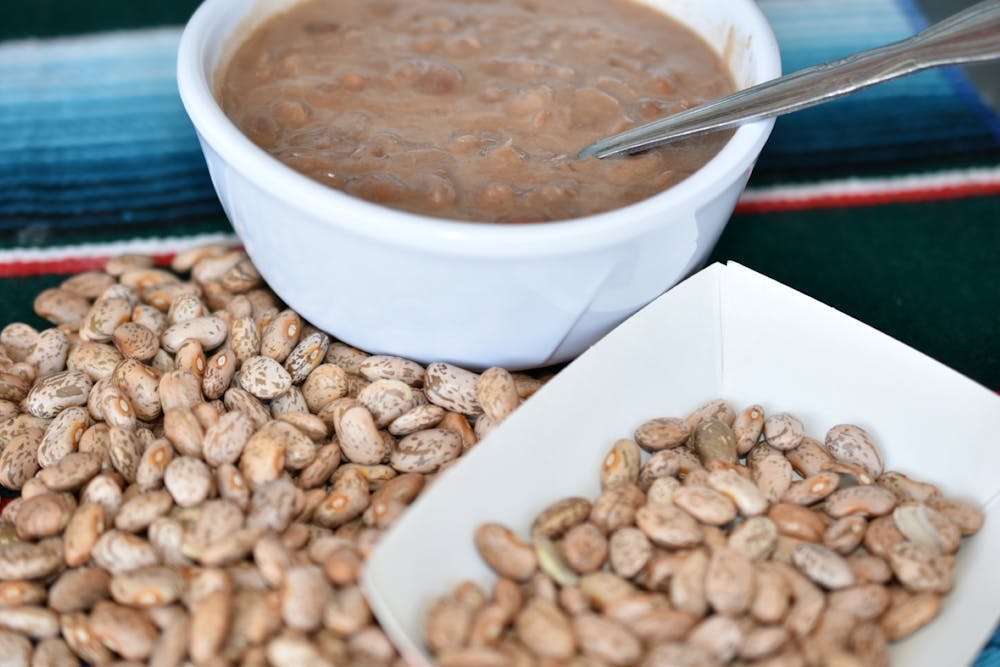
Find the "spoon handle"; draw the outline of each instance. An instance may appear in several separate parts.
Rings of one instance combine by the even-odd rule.
[[[594,156],[601,158],[638,152],[682,138],[733,127],[751,121],[773,117],[813,106],[883,82],[934,67],[1000,59],[1000,0],[986,0],[933,25],[908,39],[807,68],[751,87],[719,99],[601,140],[583,150],[578,157]]]

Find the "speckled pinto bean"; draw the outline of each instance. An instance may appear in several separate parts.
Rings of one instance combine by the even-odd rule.
[[[859,515],[850,515],[835,521],[829,525],[823,537],[824,545],[843,555],[851,554],[861,543],[864,538],[867,527],[867,522],[865,518]]]
[[[550,505],[535,518],[531,529],[532,535],[540,535],[550,538],[557,538],[563,536],[566,531],[584,521],[590,514],[592,507],[590,502],[583,498],[574,497],[558,501]]]
[[[529,578],[537,569],[537,559],[534,549],[519,538],[509,529],[499,524],[483,524],[476,532],[475,541],[480,554],[483,558],[500,576],[519,581]]]
[[[76,507],[76,503],[72,496],[68,495],[49,492],[42,493],[25,499],[17,513],[14,523],[18,537],[23,540],[36,540],[41,538],[58,536],[65,529]]]
[[[140,323],[131,321],[123,323],[116,328],[112,335],[112,341],[123,357],[132,357],[144,362],[151,360],[159,349],[157,333]]]
[[[65,408],[85,405],[92,385],[90,377],[79,371],[64,371],[44,378],[32,387],[25,399],[25,406],[28,412],[36,417],[47,418],[52,418]]]
[[[342,453],[351,462],[363,464],[375,464],[380,463],[391,454],[391,449],[381,435],[370,410],[362,405],[356,405],[345,410],[335,425]]]
[[[702,523],[721,526],[729,523],[736,517],[737,513],[736,507],[731,500],[721,493],[710,487],[702,486],[685,486],[677,489],[673,494],[673,503]]]
[[[95,299],[103,293],[105,289],[116,283],[115,278],[103,271],[86,271],[67,278],[60,286],[62,288],[89,300]]]
[[[43,378],[64,370],[70,348],[70,339],[68,334],[61,329],[47,329],[40,332],[25,361],[33,367],[35,371],[34,375],[35,379]]]
[[[825,533],[827,524],[823,517],[819,514],[802,506],[785,503],[778,503],[770,507],[768,511],[768,518],[773,521],[781,535],[805,541],[816,542],[820,540]]]
[[[747,463],[751,473],[751,477],[763,493],[769,502],[778,502],[784,495],[793,482],[793,468],[789,461],[780,451],[775,449],[766,443],[759,443],[747,454]]]
[[[495,423],[500,423],[516,409],[521,401],[514,378],[510,372],[502,368],[494,367],[486,370],[478,378],[476,384],[477,399],[485,414]]]
[[[4,372],[0,374],[0,399],[13,402],[19,402],[23,400],[28,393],[31,386],[29,381],[15,374]]]
[[[9,489],[21,489],[26,482],[32,478],[39,469],[38,458],[38,451],[44,436],[42,430],[35,428],[28,428],[10,438],[0,456],[0,484]]]
[[[256,356],[248,359],[244,362],[238,375],[241,386],[252,395],[260,399],[272,399],[288,391],[292,383],[291,377],[279,362],[268,356]]]
[[[723,399],[713,399],[701,405],[687,415],[685,419],[689,425],[693,432],[703,421],[710,420],[717,420],[721,421],[729,426],[733,425],[736,416],[735,412],[728,402]]]
[[[737,451],[740,456],[745,456],[758,442],[763,431],[765,419],[764,410],[760,405],[751,405],[736,415],[732,426],[737,442]]]
[[[413,407],[395,419],[389,424],[387,429],[390,434],[397,437],[405,436],[420,430],[424,430],[438,426],[452,428],[442,422],[448,414],[453,415],[457,413],[448,413],[441,407],[428,403]],[[465,434],[472,432],[465,420],[465,428],[459,431],[463,436],[463,447],[469,447]],[[471,441],[475,442],[475,437],[473,433]]]
[[[81,323],[79,333],[82,340],[98,342],[106,342],[110,341],[116,328],[120,325],[129,320],[133,306],[126,298],[99,298],[91,308]]]
[[[412,408],[415,400],[412,388],[407,384],[397,380],[379,379],[373,381],[362,389],[357,396],[357,401],[367,408],[372,415],[376,427],[380,429],[385,427]]]
[[[425,373],[424,367],[413,361],[400,357],[388,355],[377,355],[365,356],[361,354],[359,358],[356,372],[369,380],[386,379],[398,380],[412,386],[419,386],[423,384]]]
[[[477,414],[483,412],[477,397],[476,387],[479,375],[444,362],[436,362],[427,366],[424,379],[424,386],[427,397],[431,402],[440,406],[449,411],[464,414]]]
[[[51,491],[75,491],[81,488],[100,471],[101,463],[101,458],[94,453],[80,452],[70,452],[59,461],[39,472],[37,478]]]
[[[554,501],[534,519],[529,543],[501,524],[483,523],[474,536],[480,555],[501,577],[491,596],[467,582],[434,604],[427,622],[427,645],[441,665],[508,665],[513,659],[501,650],[510,641],[518,642],[525,664],[628,665],[726,665],[887,664],[887,641],[909,636],[936,616],[941,597],[954,587],[954,555],[964,536],[982,528],[982,514],[972,504],[944,497],[935,486],[889,473],[884,486],[857,462],[837,459],[824,444],[806,435],[797,418],[780,412],[767,419],[756,404],[737,414],[721,401],[709,401],[684,419],[665,417],[646,421],[635,430],[635,440],[616,440],[598,473],[603,491],[592,503],[578,496]],[[630,465],[641,447],[654,452],[643,466]],[[688,428],[690,446],[668,440]],[[517,581],[523,582],[513,602],[506,591]],[[462,606],[459,599],[476,599],[475,607]],[[732,435],[738,426],[743,444]],[[853,427],[835,428],[854,435]]]
[[[703,534],[697,521],[691,515],[676,507],[669,505],[651,505],[647,504],[636,511],[635,518],[636,524],[656,546],[667,548],[684,548],[696,546],[703,540]]]
[[[620,439],[612,447],[605,458],[601,470],[601,488],[605,489],[623,483],[633,484],[637,482],[641,466],[641,454],[639,446],[633,441],[628,439]]]
[[[251,358],[260,354],[260,332],[252,317],[245,316],[234,319],[230,331],[229,344],[238,361],[242,363]]]
[[[140,419],[150,421],[157,419],[162,413],[162,405],[159,392],[159,385],[162,374],[153,368],[133,359],[125,359],[116,366],[112,374],[112,381],[124,394],[135,411],[136,416]]]
[[[307,378],[310,373],[324,361],[328,350],[329,338],[325,333],[315,332],[309,334],[302,338],[285,359],[284,368],[288,371],[293,383],[298,384]]]
[[[832,427],[826,434],[825,443],[826,448],[835,458],[860,466],[876,479],[882,474],[884,466],[881,454],[872,436],[865,430],[857,426],[845,424]]]
[[[850,515],[859,514],[866,516],[881,516],[889,513],[895,508],[897,501],[895,494],[887,489],[877,486],[857,486],[840,489],[826,498],[824,509],[827,514],[834,518],[839,518]]]
[[[416,432],[406,436],[398,442],[397,448],[389,454],[390,465],[397,470],[404,472],[431,473],[461,455],[463,449],[461,436],[453,430],[437,428]]]
[[[802,543],[797,546],[792,555],[793,562],[800,571],[816,583],[828,589],[838,589],[850,586],[855,583],[855,578],[848,564],[844,558],[835,552],[819,544]]]
[[[636,430],[634,434],[635,441],[644,449],[648,451],[654,451],[681,446],[691,437],[692,430],[687,421],[677,418],[656,418],[643,423]]]
[[[174,359],[174,371],[184,371],[193,375],[200,382],[204,376],[207,362],[204,348],[197,340],[190,338],[184,340],[173,355]],[[200,401],[202,395],[199,391],[198,398]]]
[[[218,466],[224,463],[235,463],[239,458],[247,442],[254,431],[252,422],[247,416],[240,412],[228,412],[220,417],[218,421],[206,430],[202,442],[202,451],[206,462],[214,466]]]
[[[192,457],[181,456],[173,459],[166,468],[164,475],[164,484],[176,503],[182,507],[193,507],[199,504],[208,497],[212,482],[211,472],[206,464],[200,460]]]
[[[261,333],[260,353],[282,364],[298,342],[302,331],[302,321],[298,314],[291,310],[284,310],[277,314],[264,327]]]
[[[749,479],[733,470],[727,469],[710,471],[707,478],[708,485],[732,501],[742,516],[751,517],[764,513],[767,507],[767,498],[758,487]]]
[[[230,411],[237,410],[249,417],[257,429],[263,428],[270,418],[270,414],[262,402],[244,389],[236,387],[235,384],[224,393],[223,399],[225,408]],[[204,423],[198,418],[204,429],[209,425]],[[199,413],[195,412],[196,417],[199,417]]]
[[[775,448],[784,451],[795,449],[800,444],[804,434],[804,427],[801,421],[792,415],[784,413],[767,416],[763,425],[763,433],[766,442]]]
[[[33,305],[35,313],[56,325],[63,325],[78,329],[90,309],[90,304],[88,299],[73,291],[57,287],[44,290],[36,296]]]
[[[609,551],[609,543],[603,532],[592,523],[585,522],[570,529],[561,541],[560,545],[562,555],[567,564],[578,573],[585,574],[599,569],[604,563]]]

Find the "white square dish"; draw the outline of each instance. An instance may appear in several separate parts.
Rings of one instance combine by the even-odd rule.
[[[486,521],[500,521],[526,536],[531,519],[552,501],[568,496],[595,497],[599,491],[598,471],[609,446],[651,417],[682,416],[710,398],[725,397],[736,409],[758,402],[768,412],[787,411],[801,418],[808,434],[821,436],[834,424],[850,422],[869,430],[881,447],[887,467],[939,485],[944,492],[984,505],[987,517],[983,531],[964,542],[956,564],[956,587],[945,599],[939,617],[916,635],[892,646],[893,663],[915,667],[970,664],[1000,616],[1000,580],[993,563],[1000,550],[1000,448],[996,444],[1000,396],[905,345],[806,296],[737,264],[709,266],[650,304],[567,367],[419,499],[399,524],[387,534],[366,566],[362,582],[378,620],[412,665],[430,665],[423,644],[423,617],[431,601],[467,578],[487,584],[494,578],[472,544],[475,527]]]

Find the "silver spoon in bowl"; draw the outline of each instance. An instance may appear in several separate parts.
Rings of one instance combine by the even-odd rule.
[[[683,138],[734,127],[749,122],[777,116],[813,106],[897,78],[931,68],[1000,59],[1000,0],[986,0],[939,22],[910,38],[798,71],[745,89],[738,92],[598,141],[579,153],[580,158],[592,156],[600,158],[636,153]]]

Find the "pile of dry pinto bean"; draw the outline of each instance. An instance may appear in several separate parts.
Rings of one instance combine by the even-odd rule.
[[[381,536],[421,491],[541,385],[541,379],[496,368],[477,374],[443,362],[424,366],[403,358],[365,353],[328,337],[278,301],[244,253],[219,245],[181,252],[168,269],[155,267],[151,257],[131,255],[112,258],[103,270],[78,274],[36,296],[35,311],[53,326],[39,330],[25,323],[8,324],[0,333],[0,484],[21,494],[4,508],[0,525],[0,660],[6,665],[235,665],[383,667],[403,663],[373,618],[357,583],[358,569]]]
[[[426,644],[442,667],[483,667],[561,665],[576,667],[722,667],[880,667],[889,665],[888,644],[917,632],[938,614],[942,597],[952,590],[954,558],[963,539],[981,529],[984,515],[976,505],[943,495],[936,486],[884,468],[883,458],[871,434],[849,423],[832,427],[821,441],[807,436],[802,422],[788,413],[768,414],[757,404],[736,413],[724,400],[712,400],[684,418],[658,418],[639,425],[632,438],[614,442],[600,470],[601,494],[595,499],[576,497],[557,500],[534,519],[528,540],[499,523],[483,523],[473,536],[480,555],[499,577],[489,590],[465,581],[431,605],[426,621]]]

